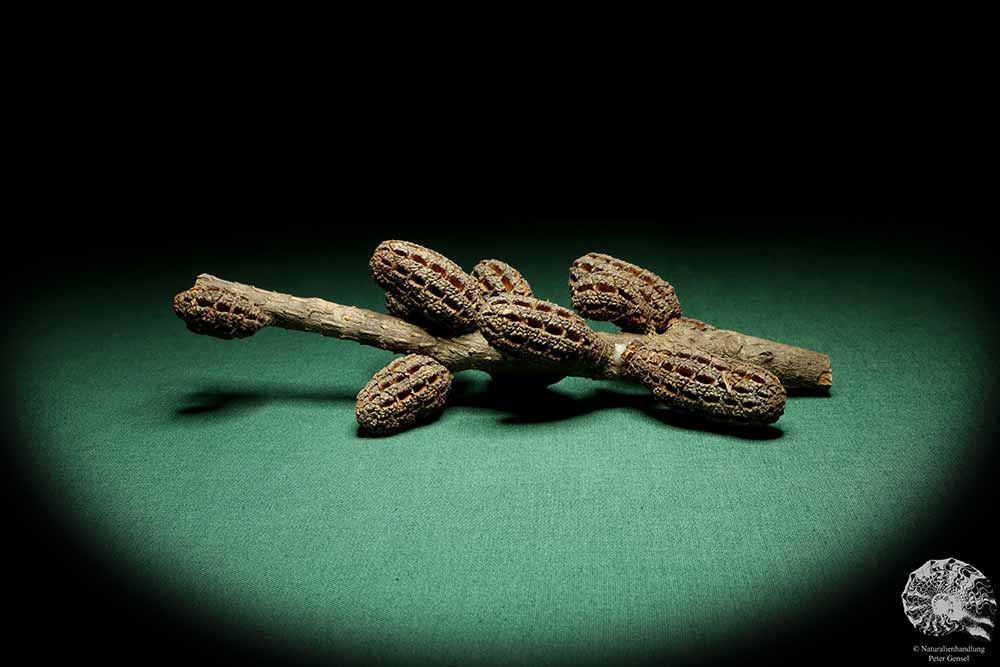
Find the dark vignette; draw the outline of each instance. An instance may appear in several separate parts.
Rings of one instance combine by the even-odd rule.
[[[92,657],[112,665],[136,661],[261,664],[367,663],[374,659],[346,647],[335,655],[315,655],[306,650],[255,638],[232,627],[192,614],[162,598],[150,583],[123,572],[57,511],[36,485],[20,454],[36,435],[7,431],[5,485],[15,538],[6,549],[16,632],[39,658],[54,654]],[[908,573],[927,558],[957,557],[972,562],[995,581],[1000,575],[982,510],[996,505],[996,494],[987,471],[996,470],[997,417],[984,414],[977,466],[984,474],[965,480],[951,492],[950,506],[940,512],[949,519],[885,556],[878,568],[851,582],[830,581],[824,619],[800,615],[793,600],[784,625],[764,638],[748,636],[709,655],[662,653],[622,656],[621,663],[678,663],[743,664],[749,661],[786,661],[809,655],[898,661],[910,645],[952,643],[955,639],[933,640],[917,635],[902,616],[899,595]],[[71,277],[84,280],[96,265],[123,271],[168,266],[182,256],[195,263],[219,256],[253,257],[261,249],[252,238],[218,232],[190,237],[164,220],[151,225],[111,224],[74,229],[57,240],[36,229],[44,254],[29,261],[9,253],[4,262],[12,281],[31,273],[6,311],[16,323],[19,300],[43,297],[50,282]],[[868,252],[875,248],[886,256],[924,257],[937,270],[961,271],[970,287],[981,293],[983,314],[995,313],[996,299],[988,249],[969,240],[962,225],[949,227],[884,218],[767,218],[770,232],[788,247],[804,247],[821,237],[847,253],[861,239]],[[348,228],[317,224],[282,225],[283,237],[270,242],[268,252],[298,253],[292,238],[303,236],[321,239],[350,237],[352,245],[372,245],[388,235],[410,239],[418,234],[425,243],[468,231],[468,220],[490,218],[504,234],[520,234],[533,239],[557,238],[568,233],[584,236],[608,222],[594,218],[581,225],[576,218],[484,216],[473,211],[414,214],[407,223],[394,222],[400,215],[348,214],[356,223]],[[654,239],[678,237],[737,245],[755,240],[754,221],[745,219],[697,220],[692,215],[630,221],[629,225]],[[13,425],[17,388],[4,376],[4,421]],[[2,350],[5,374],[12,362],[6,340]],[[984,331],[997,333],[995,318],[984,322]],[[242,229],[267,230],[270,225],[250,224]],[[983,389],[996,396],[999,385]]]

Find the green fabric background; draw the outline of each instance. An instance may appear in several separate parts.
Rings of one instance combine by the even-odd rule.
[[[354,419],[354,396],[391,353],[313,335],[268,329],[245,341],[222,341],[190,334],[170,310],[171,297],[202,271],[271,289],[382,310],[380,291],[366,275],[371,242],[331,244],[252,258],[217,253],[158,259],[129,271],[39,288],[39,297],[21,305],[9,372],[10,394],[36,482],[83,535],[127,573],[212,623],[308,650],[347,646],[363,655],[463,663],[475,657],[539,660],[610,657],[666,646],[691,650],[765,632],[788,613],[821,613],[823,596],[929,525],[933,506],[974,469],[984,418],[992,404],[989,356],[996,330],[972,281],[952,264],[929,266],[926,257],[841,245],[793,249],[757,241],[705,246],[611,235],[601,238],[425,239],[467,268],[483,257],[499,257],[521,268],[541,297],[567,304],[566,266],[584,251],[601,250],[641,264],[674,283],[686,313],[722,327],[828,352],[833,359],[834,387],[830,397],[793,397],[769,438],[750,439],[673,424],[638,388],[569,378],[529,401],[491,394],[484,373],[458,375],[451,405],[438,421],[388,439],[359,438]]]

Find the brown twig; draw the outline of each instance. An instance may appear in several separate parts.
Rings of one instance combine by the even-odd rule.
[[[270,325],[292,330],[312,332],[401,353],[417,353],[432,357],[454,372],[472,369],[505,374],[527,374],[552,373],[553,369],[531,362],[506,357],[489,345],[479,331],[454,337],[438,337],[419,326],[390,315],[313,298],[302,298],[225,280],[208,274],[200,274],[194,287],[215,289],[230,297],[247,299],[268,317]],[[825,354],[714,327],[694,319],[682,317],[674,320],[665,332],[652,336],[657,340],[696,347],[710,353],[763,367],[776,375],[787,389],[810,392],[827,391],[833,382],[830,358]],[[619,367],[612,365],[601,369],[583,368],[559,369],[567,374],[602,379],[616,379]],[[645,334],[601,332],[597,334],[613,345],[625,346],[629,341],[646,338]]]

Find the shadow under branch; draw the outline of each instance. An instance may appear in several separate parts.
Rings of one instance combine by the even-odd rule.
[[[750,427],[711,423],[695,417],[671,411],[648,394],[620,391],[599,387],[580,394],[568,394],[552,387],[519,386],[515,389],[507,384],[456,377],[447,403],[448,407],[460,407],[503,413],[499,422],[512,425],[559,422],[602,410],[621,408],[636,410],[671,427],[728,435],[748,440],[771,440],[782,437],[783,431],[776,426]],[[236,417],[277,402],[348,403],[353,406],[357,394],[343,390],[289,385],[237,386],[218,385],[205,387],[185,395],[171,416],[175,419],[188,419],[200,417]],[[358,436],[370,437],[359,430]]]

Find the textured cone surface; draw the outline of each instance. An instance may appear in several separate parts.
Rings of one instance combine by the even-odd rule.
[[[652,391],[654,396],[678,411],[700,416],[715,421],[749,425],[762,425],[776,422],[783,413],[787,395],[779,379],[767,370],[750,364],[731,361],[690,347],[638,342],[633,342],[622,354],[623,375],[639,381]]]
[[[369,266],[372,277],[407,314],[406,319],[416,320],[436,332],[453,335],[471,332],[476,329],[476,314],[480,301],[480,293],[476,282],[456,264],[439,253],[419,245],[405,241],[389,240],[378,245],[373,254]]]
[[[654,273],[635,265],[605,254],[590,253],[575,260],[570,269],[570,287],[573,306],[584,317],[599,321],[609,321],[630,332],[649,332],[664,333],[671,320],[681,316],[681,308],[673,287]]]
[[[359,425],[373,434],[385,435],[404,430],[441,412],[451,387],[452,375],[448,369],[434,359],[423,355],[410,354],[395,360],[375,374],[357,397],[356,416]]]
[[[521,297],[510,295],[498,295],[487,300],[479,315],[480,331],[490,344],[498,350],[513,357],[551,364],[574,363],[590,366],[600,366],[607,363],[612,351],[611,346],[597,336],[580,316],[556,304],[529,297]]]
[[[272,318],[246,299],[225,294],[217,288],[208,288],[194,287],[176,295],[173,302],[174,312],[183,320],[192,332],[226,339],[243,338],[251,335],[272,322]]]
[[[409,321],[413,321],[414,315],[404,304],[394,297],[386,293],[385,300],[386,308],[389,313],[401,319]]]
[[[520,272],[508,264],[499,260],[491,259],[481,260],[473,269],[471,275],[476,281],[482,294],[487,297],[508,293],[519,296],[533,296],[530,285]]]
[[[505,262],[494,259],[484,259],[475,266],[470,274],[476,280],[481,292],[485,298],[505,294],[532,297],[533,293],[529,283],[518,270]],[[493,382],[504,390],[516,391],[541,389],[556,383],[565,378],[565,374],[554,372],[542,372],[530,374],[522,373],[507,373],[495,371],[490,373]]]

